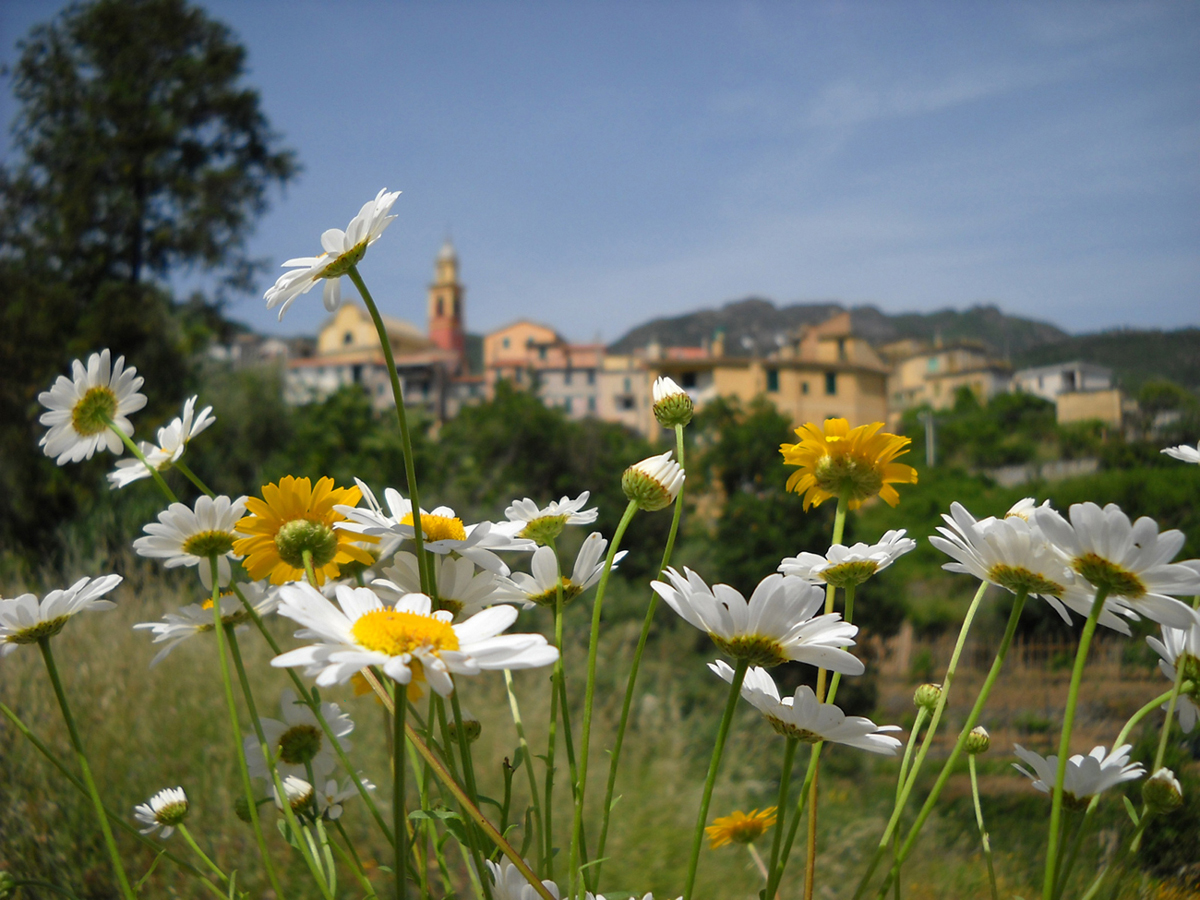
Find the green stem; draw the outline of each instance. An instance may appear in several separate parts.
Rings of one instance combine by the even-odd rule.
[[[1070,682],[1059,745],[1055,782],[1053,788],[1043,888],[1043,900],[1052,900],[1057,876],[1058,835],[1063,803],[1064,783],[1069,753],[1070,741],[1083,673],[1091,641],[1108,592],[1105,587],[1098,587],[1081,635]]]
[[[992,900],[999,900],[998,890],[993,865],[993,858],[988,835],[984,823],[977,780],[976,761],[975,754],[968,753],[968,763],[974,807],[977,824],[980,835],[982,848],[986,863],[991,891]]]
[[[82,794],[90,799],[90,794],[86,786],[21,720],[8,706],[0,701],[0,714],[4,715],[67,780]],[[123,817],[105,806],[105,812],[109,820],[128,835],[142,844],[155,854],[160,854],[191,875],[203,879],[203,873],[159,844],[143,834]]]
[[[881,895],[886,892],[887,886],[911,851],[945,784],[949,777],[970,733],[976,725],[1000,671],[1016,630],[1017,624],[1028,595],[1026,591],[1016,593],[1006,629],[995,658],[953,749],[900,849],[897,862],[880,891]],[[910,776],[906,789],[910,787],[916,776],[915,770]],[[945,701],[947,692],[944,687],[939,703]],[[933,733],[932,721],[926,739]],[[935,707],[935,719],[939,712]]]
[[[190,832],[182,822],[175,826],[183,837],[186,842],[191,848],[200,858],[223,882],[228,883],[229,879],[217,865],[203,852],[194,839]]]
[[[809,760],[801,790],[797,800],[795,811],[791,819],[781,852],[778,867],[775,871],[771,888],[776,889],[781,882],[798,830],[799,823],[803,819],[816,766],[823,744],[819,742],[811,745]]]
[[[199,489],[203,493],[211,498],[215,497],[214,492],[205,485],[190,469],[182,460],[178,460],[172,465]]]
[[[739,658],[734,672],[729,695],[720,724],[705,783],[699,812],[693,834],[687,874],[683,896],[684,900],[691,900],[694,887],[701,846],[710,803],[723,751],[728,735],[745,675],[749,667],[749,661]]]
[[[931,746],[950,694],[950,690],[960,657],[973,621],[988,587],[989,582],[982,582],[976,592],[964,618],[953,652],[942,682],[940,694],[916,759],[906,778],[901,780],[902,787],[890,818],[873,855],[855,890],[854,900],[862,897],[873,874],[886,851],[896,830],[909,796]]]
[[[1130,843],[1123,847],[1111,864],[1107,866],[1098,873],[1095,879],[1080,900],[1093,900],[1109,872],[1119,869],[1123,864],[1126,857],[1132,849],[1133,843],[1139,841],[1151,817],[1143,814],[1131,838]]]
[[[160,490],[171,503],[179,502],[177,498],[166,483],[159,471],[147,461],[146,457],[129,436],[128,436],[111,421],[106,422],[110,430],[117,434],[124,444],[138,460],[140,460],[150,473]]]
[[[394,846],[394,867],[395,893],[398,900],[407,900],[407,884],[406,871],[408,838],[405,799],[405,732],[407,705],[404,696],[405,686],[397,683],[394,687],[393,736],[393,829],[397,839]]]
[[[580,839],[588,773],[591,728],[596,677],[598,648],[603,599],[617,553],[624,534],[638,509],[637,502],[630,500],[611,541],[593,604],[591,629],[589,643],[587,676],[578,771],[575,781],[573,823],[569,859],[570,898],[575,897],[575,888],[581,857]]]
[[[468,795],[473,805],[477,808],[481,808],[474,768],[473,757],[463,718],[457,690],[450,693],[451,704],[455,722],[460,756],[462,760],[463,769]],[[491,900],[492,895],[489,881],[480,860],[476,859],[476,864],[487,900]]]
[[[391,831],[378,809],[371,795],[358,775],[351,761],[334,734],[323,714],[320,703],[314,700],[308,688],[292,668],[288,668],[286,671],[299,695],[312,712],[327,739],[337,755],[344,769],[348,772],[360,795],[390,845],[394,845],[394,839]],[[277,641],[267,628],[261,617],[237,584],[232,582],[233,591],[239,599],[248,615],[276,656],[280,655],[284,652]]]
[[[659,595],[652,590],[627,682],[620,718],[612,751],[602,813],[602,820],[596,855],[597,861],[593,871],[597,885],[604,856],[619,762],[640,666],[659,601]],[[679,493],[675,498],[672,522],[658,572],[658,578],[662,579],[670,564],[683,510],[684,486],[681,485]],[[676,455],[679,466],[685,467],[683,425],[676,425]]]
[[[471,862],[467,868],[469,873],[475,873],[473,880],[476,885],[477,893],[482,893],[482,884],[487,881],[483,863],[483,855],[479,846],[477,834],[468,821],[464,826]],[[441,734],[444,758],[455,781],[460,781],[457,767],[454,761],[453,747],[454,742],[450,734],[443,699],[436,695],[434,702]],[[468,804],[474,808],[478,808],[478,803],[468,796]],[[465,784],[465,773],[461,780]],[[460,727],[459,734],[463,733]]]
[[[304,838],[304,834],[297,820],[284,788],[283,781],[276,768],[273,753],[264,734],[240,651],[233,625],[218,626],[218,633],[222,636],[234,665],[264,762],[275,788],[284,817],[296,840],[310,873],[326,900],[332,900],[319,860],[311,851]],[[249,781],[249,775],[241,745],[240,731],[238,757]],[[312,784],[312,791],[317,791],[317,785]],[[248,798],[253,805],[253,799],[248,793]],[[230,690],[229,700],[232,701],[232,690]]]
[[[902,791],[906,781],[910,759],[925,718],[929,712],[927,707],[922,706],[918,708],[913,727],[908,740],[902,760],[896,788],[896,798],[895,803],[899,805]],[[894,836],[892,841],[893,863],[899,873],[897,858],[899,846],[898,839]],[[898,873],[895,882],[895,895],[898,900],[900,892],[900,879]]]
[[[347,274],[359,292],[371,316],[378,335],[389,373],[401,434],[406,477],[409,495],[412,506],[415,551],[423,593],[430,594],[431,576],[429,563],[424,552],[424,542],[419,494],[417,484],[412,441],[404,403],[403,392],[396,367],[389,337],[378,309],[356,266],[351,266]]]
[[[335,842],[330,842],[334,849],[339,854],[350,869],[360,887],[367,892],[366,900],[377,897],[376,893],[368,878],[358,853],[352,841],[339,820],[333,820],[333,825],[348,849],[344,850]]]
[[[97,788],[61,682],[50,645],[50,637],[40,637],[38,643],[74,749],[88,794],[91,799],[120,889],[126,900],[136,900],[125,871]]]
[[[552,672],[551,695],[547,740],[544,815],[544,847],[539,850],[542,857],[542,865],[538,868],[547,874],[549,880],[554,881],[553,814],[553,801],[558,711],[560,696],[565,696],[563,685],[564,676],[563,655],[563,603],[560,592],[555,602],[554,617],[555,645],[559,653]]]
[[[767,869],[765,897],[774,899],[777,886],[776,874],[778,870],[787,810],[787,801],[790,785],[795,754],[799,743],[799,738],[786,737],[784,759],[781,771],[779,792],[776,807],[776,819],[769,865]]]
[[[522,758],[522,762],[527,774],[533,809],[539,855],[544,843],[542,829],[542,817],[539,792],[533,767],[530,748],[526,737],[511,670],[505,669],[504,673],[506,689],[511,713],[517,735]]]

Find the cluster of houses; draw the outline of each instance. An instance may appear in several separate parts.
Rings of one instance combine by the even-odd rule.
[[[435,422],[454,417],[461,408],[493,397],[499,381],[530,392],[571,418],[592,417],[621,424],[652,437],[659,433],[652,414],[651,386],[658,376],[668,375],[692,395],[699,408],[716,397],[735,397],[744,402],[763,394],[796,423],[841,416],[855,423],[885,420],[894,425],[905,410],[916,407],[950,408],[963,387],[984,403],[1001,392],[1022,391],[1056,402],[1059,422],[1098,420],[1119,428],[1128,409],[1107,368],[1077,361],[1016,371],[981,343],[902,340],[876,347],[854,331],[849,311],[779,338],[769,355],[755,356],[728,353],[720,330],[703,346],[669,346],[652,343],[631,353],[612,353],[602,344],[573,344],[548,325],[530,320],[515,321],[480,338],[465,332],[465,296],[454,246],[447,240],[436,258],[434,282],[429,286],[427,331],[399,318],[382,317],[408,405],[422,409]],[[345,385],[360,385],[380,411],[393,405],[391,385],[377,332],[364,306],[348,300],[323,324],[316,339],[265,339],[248,335],[213,352],[235,364],[274,360],[285,367],[285,400],[293,405],[320,401]]]

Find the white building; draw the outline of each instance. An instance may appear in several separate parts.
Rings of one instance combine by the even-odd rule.
[[[1104,391],[1112,388],[1112,370],[1105,367],[1080,361],[1071,361],[1062,363],[1024,369],[1015,372],[1012,379],[1013,389],[1054,401],[1062,394],[1080,392]]]

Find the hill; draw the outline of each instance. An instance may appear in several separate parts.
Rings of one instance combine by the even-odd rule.
[[[611,353],[629,353],[655,341],[668,346],[701,346],[719,329],[724,329],[726,352],[731,355],[752,355],[765,353],[779,345],[787,335],[803,325],[816,324],[847,309],[837,302],[800,303],[779,307],[760,297],[731,302],[717,309],[702,310],[681,316],[656,319],[634,328],[608,347]],[[947,340],[964,338],[985,341],[999,356],[1015,356],[1041,346],[1060,343],[1071,336],[1052,324],[1006,315],[990,304],[959,311],[948,309],[926,314],[914,313],[890,315],[871,305],[850,308],[855,330],[876,345],[903,338],[933,339],[937,334]]]
[[[1013,363],[1019,367],[1040,365],[1078,359],[1112,368],[1119,383],[1128,391],[1135,392],[1148,380],[1165,378],[1194,391],[1200,390],[1200,328],[1187,328],[1170,331],[1148,330],[1123,330],[1071,336],[1052,344],[1031,347],[1013,355]]]

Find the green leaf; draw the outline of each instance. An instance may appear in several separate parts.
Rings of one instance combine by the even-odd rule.
[[[1127,795],[1123,795],[1122,797],[1126,810],[1130,817],[1135,827],[1139,824],[1139,819],[1134,806]]]

